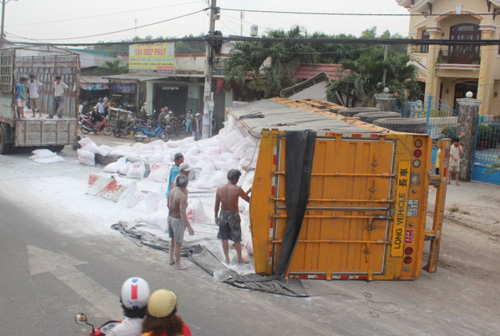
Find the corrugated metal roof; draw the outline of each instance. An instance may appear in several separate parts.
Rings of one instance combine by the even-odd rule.
[[[90,75],[86,76],[80,76],[80,83],[85,84],[91,84],[95,83],[102,84],[109,84],[109,80],[104,78],[100,76],[95,76]]]
[[[260,100],[246,105],[235,107],[231,107],[227,109],[230,114],[241,122],[250,132],[254,137],[260,137],[262,129],[297,130],[304,130],[327,131],[338,133],[342,132],[353,133],[368,133],[373,131],[352,125],[340,120],[326,117],[320,114],[316,113],[296,107],[290,106],[271,100]]]
[[[350,70],[345,70],[341,64],[319,64],[315,65],[307,64],[300,64],[297,68],[292,76],[293,78],[300,79],[308,79],[313,77],[322,72],[325,72],[332,81],[337,80],[345,74],[350,72]]]

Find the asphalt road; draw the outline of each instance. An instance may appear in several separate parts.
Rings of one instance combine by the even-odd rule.
[[[299,307],[309,300],[278,297],[266,294],[239,290],[217,282],[193,265],[188,272],[176,271],[166,263],[167,259],[164,253],[145,248],[141,248],[120,235],[103,238],[98,236],[70,237],[54,231],[34,214],[12,203],[0,192],[0,230],[0,282],[2,287],[0,297],[0,316],[1,334],[36,335],[82,335],[87,330],[73,321],[74,314],[81,311],[86,312],[92,322],[100,324],[119,313],[119,291],[122,281],[133,274],[146,278],[153,289],[167,288],[176,292],[179,298],[179,312],[192,330],[194,335],[296,335],[312,334],[321,335],[333,335],[332,331],[316,323],[286,307],[291,304]],[[104,303],[98,304],[101,298]]]
[[[177,293],[179,300],[179,313],[190,327],[194,335],[399,335],[498,335],[498,286],[496,281],[488,281],[486,274],[497,272],[498,259],[493,244],[486,239],[483,245],[469,242],[468,234],[448,230],[441,252],[443,261],[436,274],[422,273],[417,281],[372,282],[356,281],[303,281],[310,298],[293,298],[237,289],[214,279],[193,264],[188,271],[175,271],[168,263],[168,256],[163,252],[139,246],[106,226],[97,233],[91,229],[99,226],[88,225],[88,213],[94,210],[91,205],[101,201],[84,194],[87,176],[98,168],[79,165],[71,148],[66,148],[62,154],[67,161],[57,165],[34,165],[28,158],[30,152],[23,151],[11,156],[0,155],[0,335],[85,335],[88,329],[74,323],[74,313],[86,311],[91,322],[99,325],[111,318],[120,318],[119,293],[122,281],[131,276],[145,277],[153,290],[165,287]],[[81,189],[73,207],[61,207],[56,200],[67,196],[68,187]],[[488,262],[480,272],[475,271],[482,261]],[[41,193],[49,185],[53,194]],[[481,196],[485,191],[480,188],[475,192]],[[477,257],[473,260],[471,251],[476,251]],[[472,268],[460,264],[469,261]],[[114,137],[107,137],[111,145]]]

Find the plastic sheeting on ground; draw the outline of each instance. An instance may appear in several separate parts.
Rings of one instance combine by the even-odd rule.
[[[209,274],[223,282],[239,288],[254,290],[270,293],[296,297],[309,297],[305,289],[300,280],[296,279],[286,280],[275,277],[265,277],[255,274],[247,274],[241,275],[237,272],[228,268],[222,263],[217,258],[210,250],[195,241],[182,243],[181,256],[186,257]],[[111,228],[120,232],[132,240],[137,243],[169,253],[169,239],[166,233],[157,226],[148,223],[141,219],[133,221],[121,221],[111,226]]]

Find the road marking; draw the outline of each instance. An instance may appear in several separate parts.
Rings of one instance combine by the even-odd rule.
[[[119,297],[101,286],[74,267],[80,265],[87,264],[87,262],[72,258],[65,255],[46,250],[33,246],[28,246],[28,251],[30,270],[30,274],[34,275],[49,272],[85,299],[100,311],[109,318],[120,319],[123,313],[119,301]]]

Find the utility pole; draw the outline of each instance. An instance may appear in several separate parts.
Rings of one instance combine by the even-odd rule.
[[[212,99],[212,89],[213,67],[213,40],[215,28],[215,22],[217,19],[218,9],[216,6],[217,0],[211,0],[210,13],[210,22],[207,45],[206,46],[206,54],[205,75],[204,98],[203,120],[202,135],[203,139],[211,137],[212,133],[212,122],[211,120],[214,107],[214,103]]]
[[[4,46],[4,26],[5,14],[5,10],[6,0],[1,0],[2,2],[2,9],[1,26],[0,44],[0,48],[3,48]]]
[[[2,12],[1,23],[0,42],[0,48],[3,48],[4,46],[4,32],[5,14],[5,5],[12,0],[0,0],[2,4]],[[18,1],[16,0],[15,0],[13,1]]]
[[[384,66],[382,82],[383,87],[385,88],[386,82],[387,70],[385,66],[384,64]],[[386,61],[388,57],[388,45],[385,45],[384,56],[384,61]]]

